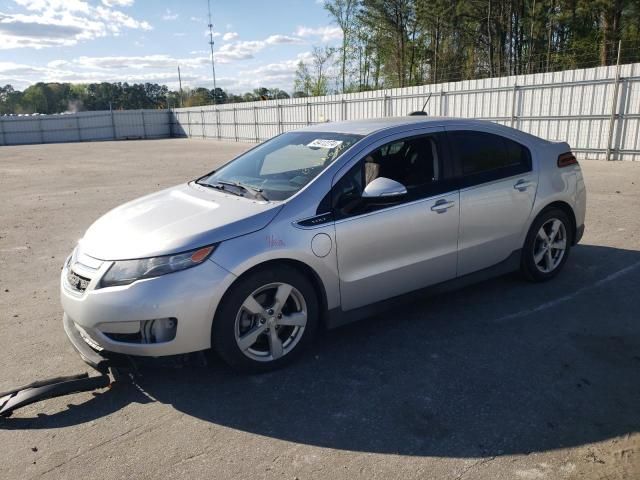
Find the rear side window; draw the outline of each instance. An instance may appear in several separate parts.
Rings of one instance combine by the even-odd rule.
[[[520,174],[531,170],[531,156],[529,150],[523,145],[499,135],[484,132],[470,131],[454,131],[449,133],[451,145],[458,162],[460,175],[462,177],[464,186],[468,186]]]

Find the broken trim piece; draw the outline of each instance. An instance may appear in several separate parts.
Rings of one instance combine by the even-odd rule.
[[[90,391],[101,388],[105,388],[111,385],[112,381],[110,376],[106,374],[94,377],[89,377],[87,373],[65,377],[58,377],[47,380],[38,381],[23,387],[5,393],[0,396],[0,416],[9,417],[13,411],[21,407],[47,399],[85,391]]]

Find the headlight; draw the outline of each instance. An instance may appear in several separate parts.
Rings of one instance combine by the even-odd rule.
[[[114,262],[102,279],[100,285],[104,287],[116,286],[129,284],[141,279],[155,277],[182,270],[198,265],[205,261],[215,249],[216,245],[213,245],[190,251],[177,254],[143,259],[119,261]]]

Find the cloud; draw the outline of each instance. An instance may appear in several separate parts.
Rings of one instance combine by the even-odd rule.
[[[227,32],[222,37],[224,41],[229,41],[234,40],[239,36],[237,32]]]
[[[0,13],[0,49],[61,47],[74,45],[81,41],[112,35],[119,35],[123,29],[152,30],[152,26],[148,22],[136,20],[120,11],[104,5],[93,6],[83,0],[14,0],[14,2],[25,9],[27,13]],[[120,0],[120,5],[126,5]]]
[[[276,34],[277,35],[272,35],[268,37],[265,41],[268,45],[281,44],[298,44],[302,43],[301,39],[299,38],[284,35]]]
[[[314,28],[310,27],[303,26],[299,26],[296,30],[295,35],[303,38],[310,37],[318,37],[321,41],[326,43],[329,42],[342,39],[342,32],[340,28],[336,26],[327,26]]]
[[[239,93],[259,87],[279,88],[286,91],[291,91],[292,89],[298,64],[301,60],[306,63],[310,63],[312,56],[311,52],[304,52],[297,55],[295,58],[260,66],[251,70],[239,70],[236,77],[220,77],[219,84],[224,88],[226,88],[235,93]]]
[[[118,6],[119,7],[128,7],[134,4],[134,0],[102,0],[102,2],[105,6],[110,7]]]
[[[193,68],[209,63],[209,56],[178,58],[162,54],[160,55],[130,56],[119,56],[91,57],[83,56],[78,58],[73,61],[73,65],[84,69],[103,70],[132,70],[155,69],[174,69],[179,65],[182,67]]]
[[[272,35],[263,40],[241,41],[225,44],[220,47],[214,54],[215,61],[222,64],[229,63],[236,61],[251,59],[257,54],[266,48],[267,46],[283,44],[297,44],[302,42],[299,38],[282,35]]]
[[[35,66],[10,62],[0,62],[0,84],[10,83],[16,88],[23,89],[36,82],[60,82],[83,83],[116,82],[141,83],[147,82],[164,84],[173,89],[178,88],[177,65],[181,65],[183,86],[194,88],[200,86],[210,87],[209,55],[197,55],[181,58],[164,55],[146,55],[142,56],[81,57],[70,60],[52,60],[44,66]],[[218,85],[235,93],[240,93],[263,86],[291,91],[297,66],[300,60],[311,62],[311,52],[304,52],[290,59],[259,66],[255,68],[234,69],[234,75],[218,75]],[[206,53],[201,50],[193,53]]]
[[[181,65],[183,82],[187,85],[205,84],[209,80],[209,76],[204,74],[209,70],[204,70],[200,73],[201,67],[209,64],[209,56],[178,58],[165,55],[152,55],[148,56],[90,57],[81,57],[69,61],[65,60],[55,60],[48,62],[46,66],[35,66],[10,62],[0,62],[0,84],[8,83],[19,89],[23,89],[37,82],[60,82],[83,83],[114,82],[142,83],[147,82],[165,84],[172,88],[177,84],[177,64]]]
[[[171,9],[167,8],[165,12],[162,16],[162,19],[166,21],[170,21],[178,19],[179,15],[179,14],[172,11]]]

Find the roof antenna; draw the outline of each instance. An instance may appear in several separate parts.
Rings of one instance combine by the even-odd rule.
[[[430,92],[421,110],[419,111],[415,111],[409,114],[411,116],[428,116],[429,114],[425,110],[425,109],[429,102],[431,97],[432,97],[432,93]]]

